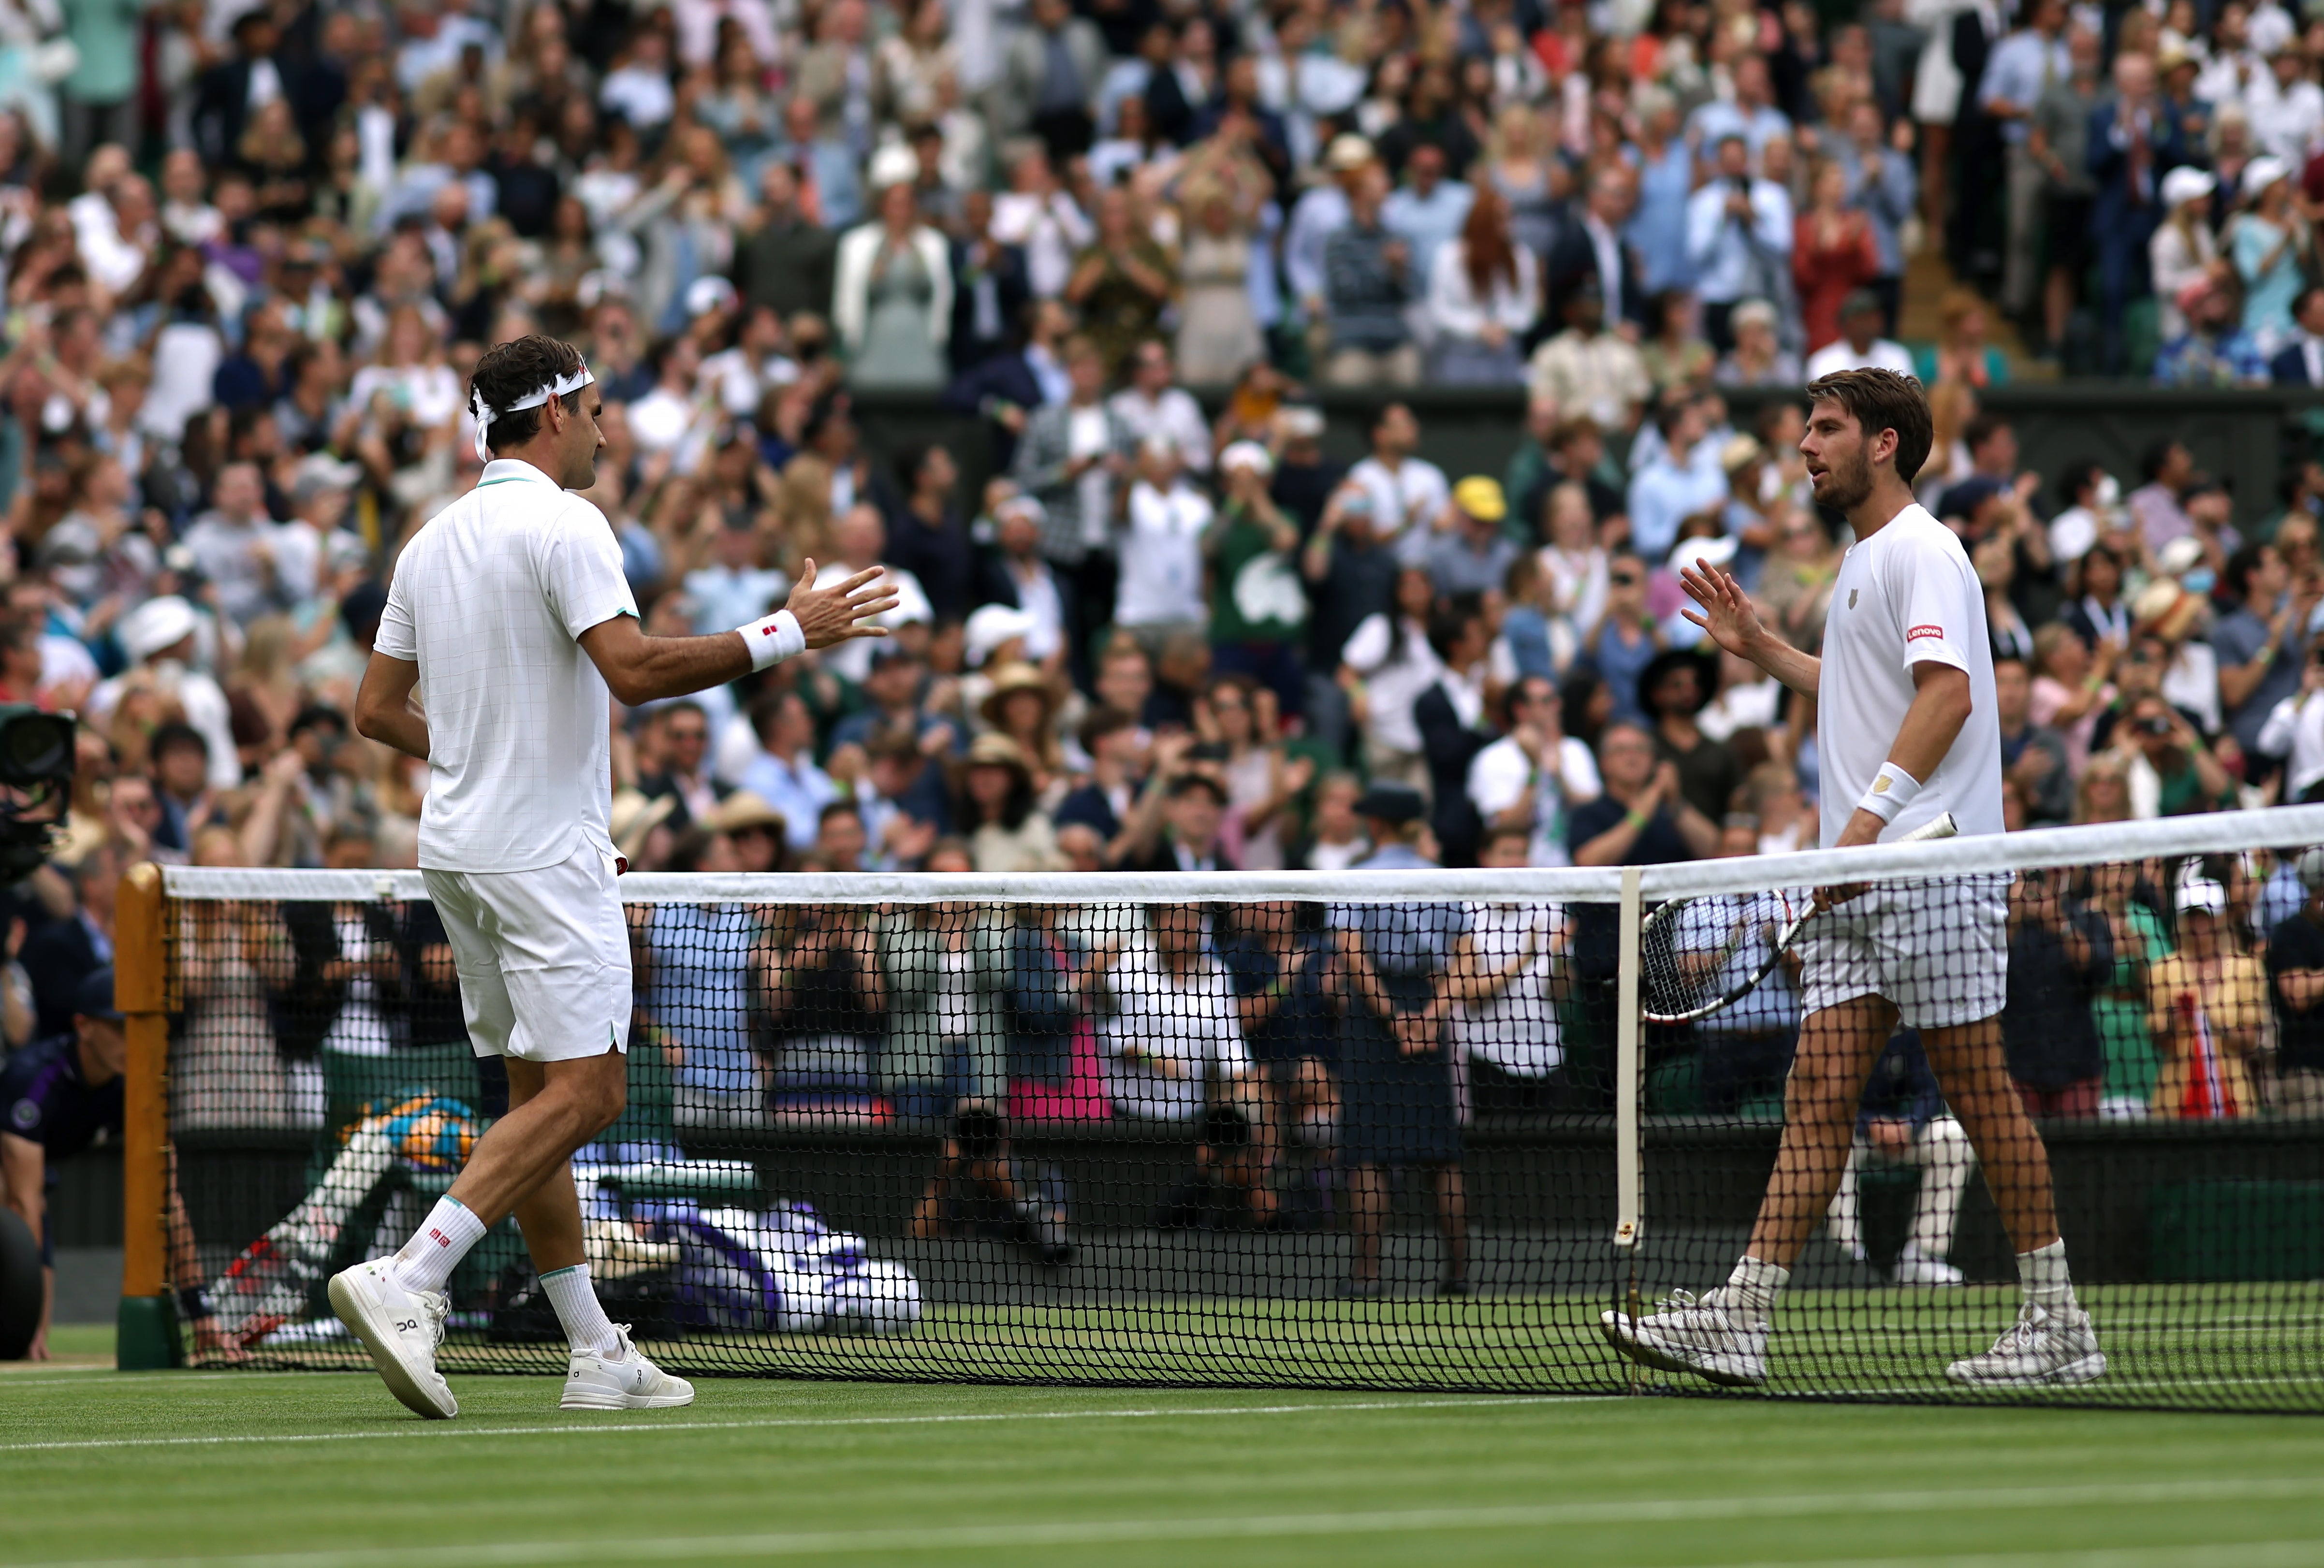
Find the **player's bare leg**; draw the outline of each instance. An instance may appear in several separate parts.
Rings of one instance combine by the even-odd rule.
[[[612,1049],[600,1056],[540,1064],[507,1057],[512,1107],[477,1143],[448,1195],[489,1226],[514,1212],[524,1197],[567,1166],[573,1153],[616,1120],[626,1105],[626,1056]]]
[[[1725,1386],[1754,1386],[1766,1380],[1766,1345],[1771,1312],[1790,1270],[1838,1189],[1846,1165],[1863,1085],[1896,1019],[1892,1003],[1868,995],[1811,1013],[1804,1019],[1785,1092],[1785,1118],[1777,1158],[1744,1256],[1725,1285],[1697,1298],[1683,1291],[1645,1318],[1611,1311],[1601,1314],[1602,1330],[1617,1350],[1634,1360],[1662,1370],[1692,1372]]]
[[[584,1223],[567,1153],[512,1206],[541,1285],[567,1334],[570,1358],[562,1405],[567,1408],[653,1408],[689,1404],[694,1390],[685,1381],[662,1372],[630,1344],[625,1326],[611,1323],[595,1292],[587,1264]],[[511,1120],[557,1093],[558,1068],[574,1064],[540,1064],[509,1058]],[[580,1106],[542,1106],[542,1135],[559,1127]],[[584,1102],[591,1094],[604,1095],[607,1084],[586,1076],[567,1093],[567,1100]],[[588,1062],[626,1064],[621,1053],[612,1052]]]
[[[1923,1046],[1946,1102],[1977,1154],[2015,1253],[2032,1253],[2059,1241],[2052,1180],[2045,1147],[2006,1072],[1998,1018],[1963,1026],[1923,1031]]]
[[[1923,1044],[1940,1087],[1978,1157],[2017,1259],[2025,1300],[2018,1319],[1988,1351],[1951,1363],[1947,1375],[1958,1383],[2002,1387],[2087,1382],[2103,1375],[2107,1363],[2088,1315],[2076,1301],[2055,1217],[2053,1184],[2045,1148],[2006,1073],[1999,1020],[1996,1018],[1964,1026],[1923,1031]]]
[[[1895,1027],[1895,1009],[1879,997],[1863,997],[1808,1015],[1803,1021],[1793,1065],[1785,1084],[1784,1125],[1775,1163],[1745,1255],[1788,1271],[1821,1221],[1840,1180],[1853,1139],[1858,1105],[1870,1068]]]

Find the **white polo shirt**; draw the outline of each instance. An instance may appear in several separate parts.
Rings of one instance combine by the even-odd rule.
[[[477,487],[446,508],[420,530],[397,564],[374,645],[379,652],[419,664],[418,693],[429,723],[431,777],[421,818],[418,858],[423,870],[521,872],[561,863],[586,841],[610,853],[609,688],[576,638],[592,627],[638,610],[622,572],[619,546],[603,512],[528,463],[498,458],[486,465]]]
[[[1149,945],[1124,952],[1108,978],[1116,1010],[1105,1023],[1103,1065],[1109,1094],[1120,1113],[1161,1121],[1191,1121],[1201,1113],[1205,1101],[1205,1083],[1210,1075],[1230,1076],[1250,1071],[1250,1062],[1231,980],[1216,959],[1204,955],[1183,979],[1169,971]],[[1170,1061],[1176,1070],[1175,1076],[1145,1061],[1124,1058],[1125,1049]]]
[[[1964,669],[1969,677],[1973,709],[1950,749],[1914,799],[1880,835],[1890,842],[1950,810],[1964,835],[2004,832],[1998,726],[1989,637],[1982,589],[1959,538],[1916,503],[1848,550],[1838,573],[1821,648],[1817,741],[1821,767],[1821,844],[1833,844],[1891,751],[1915,693],[1914,665],[1932,660]]]

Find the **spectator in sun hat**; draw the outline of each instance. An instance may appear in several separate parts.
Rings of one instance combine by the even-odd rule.
[[[90,696],[89,709],[101,719],[112,712],[132,678],[149,684],[166,700],[174,700],[183,711],[186,724],[201,737],[208,749],[208,779],[211,789],[231,789],[241,782],[241,771],[232,734],[230,708],[223,689],[205,668],[199,651],[204,628],[199,613],[183,597],[173,595],[152,597],[124,616],[115,628],[115,639],[133,667],[129,674],[106,680]]]
[[[2163,576],[2149,583],[2133,600],[2134,637],[2150,648],[2150,655],[2160,668],[2160,695],[2172,706],[2193,715],[2204,734],[2217,734],[2222,724],[2216,654],[2209,643],[2196,639],[2208,619],[2209,601],[2173,578]]]
[[[1423,558],[1439,595],[1478,595],[1501,589],[1511,564],[1520,553],[1520,546],[1507,535],[1503,524],[1508,511],[1500,482],[1484,475],[1470,475],[1454,485],[1443,516],[1429,540]]]
[[[1220,522],[1206,537],[1204,545],[1211,565],[1212,668],[1216,676],[1244,675],[1263,683],[1276,694],[1280,714],[1297,716],[1305,707],[1305,676],[1297,650],[1308,622],[1311,601],[1300,572],[1299,524],[1271,495],[1269,483],[1275,466],[1265,446],[1247,440],[1229,444],[1218,459],[1223,491]]]
[[[2316,265],[2316,246],[2306,216],[2300,210],[2294,165],[2276,156],[2261,156],[2246,166],[2240,186],[2245,209],[2230,221],[2223,235],[2224,248],[2243,287],[2242,327],[2267,351],[2271,352],[2294,330],[2291,306]],[[2312,101],[2320,90],[2311,82],[2300,82]]]
[[[1057,850],[1051,818],[1039,807],[1033,763],[1015,739],[996,731],[979,735],[968,751],[953,810],[957,827],[969,841],[975,871],[985,872],[1038,872],[1064,869],[1065,861]]]
[[[2260,957],[2245,950],[2224,887],[2190,867],[2176,884],[2172,899],[2178,918],[2178,951],[2157,956],[2148,973],[2149,1024],[2162,1065],[2151,1108],[2161,1118],[2209,1119],[2255,1115],[2262,1109],[2249,1070],[2262,1046],[2266,1008],[2266,980]]]
[[[2170,171],[2158,185],[2160,204],[2167,215],[2148,241],[2147,251],[2153,292],[2159,304],[2158,331],[2163,341],[2167,343],[2186,332],[2186,321],[2175,300],[2188,284],[2206,278],[2221,263],[2218,241],[2210,221],[2211,198],[2218,184],[2218,176],[2208,171],[2183,165]]]
[[[1344,133],[1332,139],[1322,160],[1324,177],[1298,198],[1290,213],[1284,247],[1284,270],[1295,297],[1313,321],[1321,318],[1325,291],[1323,259],[1326,240],[1350,222],[1349,193],[1363,171],[1374,164],[1377,156],[1372,143],[1361,134]]]
[[[945,355],[951,328],[953,283],[948,246],[941,232],[920,222],[914,192],[918,161],[908,147],[890,146],[872,155],[870,180],[874,191],[875,216],[843,236],[836,255],[832,318],[849,360],[849,381],[855,386],[936,391],[950,378]]]

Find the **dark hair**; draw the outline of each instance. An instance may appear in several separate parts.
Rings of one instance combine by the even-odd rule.
[[[1481,621],[1484,613],[1479,597],[1474,595],[1464,595],[1440,603],[1430,613],[1427,629],[1428,642],[1440,659],[1449,659],[1454,647],[1471,623]]]
[[[717,830],[697,824],[687,828],[673,844],[665,859],[664,870],[674,872],[695,872],[718,834]]]
[[[1092,708],[1079,728],[1078,738],[1084,750],[1093,752],[1099,742],[1114,733],[1137,727],[1137,717],[1121,708],[1110,705],[1100,705]]]
[[[1000,826],[1012,833],[1021,827],[1035,810],[1038,801],[1030,777],[1023,768],[1005,767],[1011,779],[1010,790],[996,816]],[[954,819],[965,835],[985,825],[981,807],[966,787],[967,774],[978,764],[973,762],[963,765],[957,777],[960,806]]]
[[[2055,499],[2061,509],[2074,505],[2083,491],[2094,485],[2106,473],[2105,466],[2094,459],[2086,457],[2068,464],[2059,475],[2053,489]]]
[[[1898,438],[1894,466],[1899,478],[1909,484],[1928,459],[1933,438],[1932,419],[1925,395],[1918,381],[1882,368],[1867,367],[1832,373],[1812,383],[1806,390],[1812,402],[1834,401],[1857,421],[1868,440],[1884,430],[1893,430]]]
[[[1223,808],[1231,803],[1226,787],[1220,779],[1208,772],[1190,770],[1177,775],[1171,779],[1166,790],[1166,798],[1175,800],[1199,789],[1210,793],[1215,804]]]
[[[1546,697],[1556,700],[1562,696],[1555,681],[1547,675],[1522,675],[1508,685],[1504,693],[1501,706],[1501,721],[1504,731],[1513,731],[1516,726],[1516,710],[1518,704],[1528,699],[1527,695],[1536,685],[1545,689]]]
[[[1560,687],[1561,706],[1563,712],[1562,726],[1565,733],[1582,741],[1594,751],[1599,733],[1590,718],[1590,710],[1598,693],[1608,687],[1608,681],[1591,667],[1581,666]]]
[[[348,731],[347,719],[337,708],[325,704],[310,704],[299,709],[288,726],[287,736],[294,739],[303,732],[312,729],[327,728],[336,730],[344,736]]]
[[[182,722],[171,722],[158,726],[152,736],[149,747],[149,755],[156,763],[170,751],[182,747],[193,749],[207,759],[210,750],[208,742],[199,731]]]
[[[1655,413],[1655,420],[1656,429],[1666,439],[1687,412],[1694,407],[1699,400],[1692,395],[1680,395],[1666,399]]]
[[[581,355],[568,342],[533,334],[493,347],[480,357],[471,376],[471,388],[496,415],[487,429],[487,447],[496,452],[530,441],[540,430],[540,407],[509,412],[509,405],[576,371],[583,363]],[[566,395],[560,401],[569,410],[577,407],[578,391]]]
[[[1961,438],[1965,448],[1972,452],[1990,439],[1997,432],[2009,428],[2009,420],[1997,414],[1985,410],[1978,414],[1966,423],[1962,429]]]
[[[853,816],[862,823],[862,810],[853,800],[842,798],[826,802],[817,812],[817,824],[819,829],[834,818],[839,816]]]
[[[2238,602],[2249,599],[2249,578],[2261,567],[2264,552],[2271,547],[2262,541],[2253,540],[2243,544],[2226,559],[2221,576],[2222,586],[2232,591]]]
[[[2172,449],[2181,447],[2183,444],[2175,438],[2166,437],[2151,443],[2143,452],[2140,462],[2140,474],[2144,482],[2152,483],[2158,477],[2169,462]]]
[[[1526,826],[1502,825],[1489,826],[1479,840],[1478,848],[1480,855],[1502,840],[1513,838],[1530,844],[1532,829]]]

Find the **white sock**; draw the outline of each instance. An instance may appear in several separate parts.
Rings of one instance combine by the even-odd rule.
[[[427,1219],[396,1255],[392,1277],[401,1288],[413,1292],[443,1292],[454,1269],[487,1230],[475,1213],[449,1195],[438,1199]]]
[[[586,1263],[541,1275],[540,1282],[567,1334],[570,1346],[576,1350],[589,1350],[610,1358],[619,1348],[619,1341],[614,1329],[595,1296]]]
[[[1739,1259],[1726,1287],[1729,1303],[1741,1309],[1749,1323],[1766,1323],[1770,1317],[1777,1296],[1788,1282],[1789,1271],[1747,1255]]]
[[[2015,1255],[2025,1296],[2054,1316],[2078,1310],[2070,1278],[2062,1238],[2039,1249]]]

